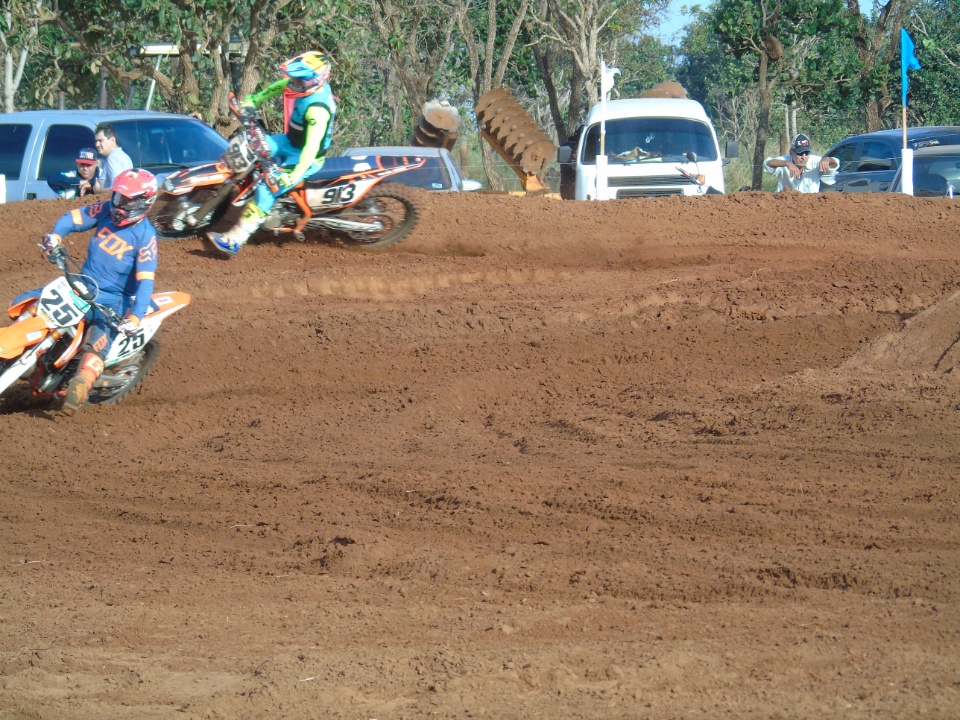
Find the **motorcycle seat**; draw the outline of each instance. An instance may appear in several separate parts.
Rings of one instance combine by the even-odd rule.
[[[344,157],[330,157],[326,158],[321,169],[315,173],[304,178],[307,182],[311,181],[330,180],[348,174],[368,169],[371,167],[377,167],[376,157],[369,160],[365,158]],[[364,167],[364,163],[369,166]]]

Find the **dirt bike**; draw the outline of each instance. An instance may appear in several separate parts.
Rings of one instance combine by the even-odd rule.
[[[110,308],[96,304],[99,289],[92,278],[72,269],[77,265],[62,246],[51,251],[50,257],[63,274],[45,286],[14,298],[7,312],[14,323],[0,330],[0,394],[5,393],[16,381],[32,372],[31,387],[34,395],[47,398],[64,397],[68,383],[77,371],[80,359],[78,355],[87,324],[86,313],[92,307],[98,308],[115,328],[124,320]],[[140,385],[157,361],[160,345],[153,338],[164,319],[190,304],[190,295],[177,291],[154,293],[148,311],[134,335],[118,334],[108,351],[103,372],[91,389],[87,405],[114,405]]]
[[[409,234],[417,222],[419,207],[414,194],[404,184],[383,182],[399,173],[421,167],[427,160],[422,157],[365,156],[327,158],[320,171],[306,178],[277,200],[261,227],[276,233],[290,233],[299,240],[304,240],[304,229],[331,230],[349,244],[372,248],[383,248],[397,243]],[[262,123],[257,112],[240,106],[232,94],[228,105],[242,126],[230,139],[228,148],[219,162],[182,170],[165,178],[150,218],[162,239],[193,236],[220,220],[231,207],[241,207],[254,198],[257,187],[264,182],[275,193],[281,169],[272,158]]]

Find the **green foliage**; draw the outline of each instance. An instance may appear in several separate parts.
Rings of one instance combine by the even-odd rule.
[[[661,82],[677,80],[677,49],[651,36],[643,36],[625,43],[621,47],[621,54],[618,63],[621,73],[617,82],[617,92],[619,97],[628,98],[635,97]]]
[[[718,98],[736,95],[743,92],[752,82],[752,69],[748,64],[741,62],[731,53],[727,52],[719,34],[715,30],[713,15],[699,6],[694,6],[689,12],[693,18],[680,45],[680,59],[677,74],[678,81],[685,87],[690,97],[709,107],[715,106]]]
[[[443,40],[440,30],[454,3],[450,0],[419,4],[410,18],[415,35],[395,29],[383,38],[371,30],[373,4],[359,0],[293,0],[279,9],[277,0],[59,0],[59,22],[40,25],[15,101],[16,109],[57,106],[95,107],[101,83],[100,67],[113,68],[105,82],[110,106],[143,105],[150,87],[149,78],[135,79],[143,64],[153,68],[156,58],[135,59],[126,50],[145,42],[170,42],[190,49],[190,64],[164,58],[159,66],[169,85],[153,95],[153,108],[202,114],[209,122],[224,111],[218,99],[231,85],[229,70],[214,51],[225,39],[267,40],[241,78],[260,87],[276,78],[278,61],[308,49],[324,49],[333,60],[332,87],[341,100],[334,148],[373,143],[407,143],[416,118],[404,102],[388,54],[425,57]],[[741,159],[727,166],[728,185],[738,188],[751,170],[747,137],[740,136],[743,127],[756,127],[758,51],[773,36],[785,47],[782,63],[771,62],[768,79],[772,92],[768,142],[773,150],[785,126],[783,104],[796,102],[800,129],[811,134],[820,149],[865,127],[865,103],[868,98],[899,97],[899,53],[869,69],[861,66],[853,41],[856,21],[868,30],[875,28],[876,12],[858,19],[838,0],[715,0],[709,5],[689,8],[690,23],[677,48],[666,45],[645,33],[650,13],[662,10],[665,0],[600,0],[603,11],[616,11],[599,33],[599,53],[622,70],[616,88],[620,97],[634,96],[665,80],[676,80],[713,115],[722,133],[742,139]],[[906,20],[924,69],[911,74],[910,123],[960,123],[960,4],[955,0],[918,0],[914,15]],[[555,29],[546,16],[524,23],[504,82],[549,132],[553,113],[547,88],[553,86],[562,125],[567,126],[570,99],[579,92],[585,99],[590,89],[577,84],[573,52],[551,36]],[[461,137],[469,137],[473,90],[465,39],[455,35],[453,50],[434,76],[433,95],[459,106],[465,125]],[[518,9],[520,0],[497,0],[495,63]],[[474,0],[466,6],[481,49],[487,29],[487,0]],[[16,20],[4,30],[10,43],[27,42],[28,26]],[[273,128],[279,126],[283,111],[278,101],[263,109]],[[585,5],[577,0],[557,0],[565,11],[575,13]],[[900,108],[896,101],[884,119],[895,126]],[[533,49],[549,54],[549,64],[539,66]],[[29,3],[11,0],[11,7],[25,9]],[[881,38],[885,48],[897,39]]]
[[[922,66],[922,70],[910,72],[908,106],[911,125],[960,125],[960,95],[957,91],[960,86],[960,3],[955,0],[923,0],[916,9],[916,27],[909,30],[916,43],[916,56]],[[899,80],[899,58],[898,54],[896,72]]]

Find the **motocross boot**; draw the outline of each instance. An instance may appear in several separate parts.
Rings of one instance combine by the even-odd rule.
[[[251,201],[246,207],[237,224],[229,230],[223,233],[208,232],[208,238],[218,250],[231,255],[236,254],[249,238],[261,226],[267,214]]]
[[[86,404],[91,389],[94,383],[103,371],[103,359],[95,353],[87,352],[81,357],[79,369],[68,385],[65,403],[62,408],[63,415],[71,416]]]

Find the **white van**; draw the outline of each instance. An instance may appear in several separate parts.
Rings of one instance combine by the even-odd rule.
[[[558,148],[558,160],[567,172],[560,173],[575,181],[575,187],[562,191],[562,195],[580,200],[598,200],[704,194],[710,189],[724,193],[723,167],[729,160],[722,160],[715,129],[702,105],[691,99],[663,98],[642,98],[610,101],[605,104],[597,104],[591,109],[586,123],[576,135]],[[606,179],[598,184],[596,158],[600,151],[601,119],[605,120],[605,154],[607,158]],[[727,145],[727,158],[738,155],[737,143],[731,140]]]

